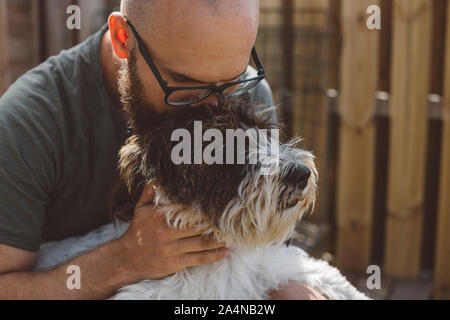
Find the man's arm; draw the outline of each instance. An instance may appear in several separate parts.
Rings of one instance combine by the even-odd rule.
[[[0,246],[0,299],[100,299],[109,297],[122,285],[127,284],[127,274],[121,267],[119,258],[120,256],[119,247],[116,240],[101,247],[96,250],[76,258],[71,262],[46,272],[27,272],[33,265],[36,255],[35,253],[28,252],[3,245]],[[80,267],[81,273],[81,290],[75,289],[71,290],[67,288],[66,282],[70,274],[65,273],[69,265],[76,265]]]
[[[113,241],[85,255],[78,257],[71,262],[47,272],[36,273],[30,272],[10,272],[14,270],[25,270],[30,268],[34,262],[36,254],[6,246],[0,244],[0,257],[5,258],[0,261],[0,299],[96,299],[107,298],[113,295],[115,291],[122,286],[133,282],[131,273],[127,272],[121,257],[120,241]],[[277,290],[270,293],[270,299],[275,300],[325,300],[324,296],[312,288],[300,282],[291,281],[284,286]],[[70,264],[80,266],[82,286],[80,290],[70,290],[65,286],[69,275],[65,272]]]
[[[128,230],[121,239],[103,246],[89,253],[78,257],[69,263],[47,272],[30,272],[42,239],[42,232],[50,197],[59,180],[62,167],[66,165],[63,154],[64,141],[60,131],[62,124],[56,121],[62,117],[48,93],[51,80],[38,71],[15,82],[0,99],[0,241],[2,245],[0,253],[0,299],[42,299],[46,298],[63,299],[75,298],[92,299],[99,299],[107,297],[125,284],[137,282],[143,279],[153,279],[160,278],[179,271],[187,267],[214,262],[228,255],[229,251],[210,239],[202,238],[197,230],[171,230],[153,211],[153,206],[140,205],[135,211],[135,217]],[[69,264],[77,265],[81,272],[81,290],[69,290],[66,285],[68,278],[72,275],[66,273]],[[151,197],[147,190],[146,197]]]
[[[182,230],[171,229],[166,224],[163,216],[154,211],[153,205],[149,204],[152,200],[154,195],[154,190],[150,185],[145,188],[135,210],[134,218],[129,228],[122,238],[108,243],[63,265],[46,272],[27,272],[34,262],[35,254],[15,250],[10,247],[2,246],[0,250],[0,299],[103,299],[112,296],[120,287],[146,279],[158,279],[177,272],[188,267],[211,263],[222,259],[229,255],[229,249],[224,248],[222,244],[201,236],[204,231],[198,231],[194,229]],[[69,276],[67,269],[71,264],[80,267],[80,277],[81,289],[68,289],[66,284]]]
[[[6,245],[0,243],[0,274],[7,273],[13,271],[19,271],[28,270],[32,268],[35,262],[36,258],[36,253],[16,248]]]

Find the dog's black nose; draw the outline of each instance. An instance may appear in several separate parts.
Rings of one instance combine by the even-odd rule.
[[[303,165],[295,165],[288,169],[288,170],[283,180],[286,184],[288,184],[292,186],[296,186],[302,189],[306,188],[308,181],[309,178],[311,174],[311,170],[307,167]]]

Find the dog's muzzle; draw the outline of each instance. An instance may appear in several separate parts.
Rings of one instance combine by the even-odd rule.
[[[295,187],[296,187],[301,190],[306,188],[308,183],[308,181],[311,175],[311,170],[307,167],[305,165],[299,164],[293,164],[286,172],[285,176],[283,178],[283,183],[290,186]]]

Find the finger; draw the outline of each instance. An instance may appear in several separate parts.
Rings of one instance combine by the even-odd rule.
[[[206,251],[197,253],[187,253],[182,256],[182,262],[186,267],[190,267],[202,265],[211,263],[219,261],[229,256],[230,252],[230,248],[224,248],[222,249],[218,249],[210,251]]]
[[[142,205],[139,210],[135,210],[135,220],[145,220],[140,223],[148,224],[152,224],[152,228],[158,227],[160,232],[163,231],[167,240],[176,240],[193,237],[205,234],[208,230],[197,230],[197,228],[186,228],[184,229],[174,228],[168,225],[165,214],[158,211],[158,209],[153,206],[147,205],[148,206]]]
[[[198,230],[194,228],[185,229],[181,229],[168,227],[168,238],[171,240],[176,240],[187,239],[205,234],[208,230]]]
[[[203,229],[199,230],[198,227],[184,227],[183,229],[177,228],[172,228],[172,238],[175,239],[180,239],[192,237],[204,234],[209,230]],[[171,221],[172,221],[172,223],[175,218],[173,215]]]
[[[177,239],[182,239],[194,237],[202,235],[206,233],[208,231],[206,230],[199,230],[196,228],[187,228],[183,229],[174,229],[175,237]]]
[[[225,243],[220,243],[216,241],[210,237],[206,237],[196,236],[198,237],[187,238],[179,240],[175,243],[176,247],[175,251],[178,253],[192,253],[204,251],[208,250],[212,250],[225,247]]]

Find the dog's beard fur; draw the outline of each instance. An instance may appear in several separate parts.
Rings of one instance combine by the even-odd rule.
[[[246,164],[192,164],[175,165],[171,158],[172,150],[179,142],[171,141],[173,131],[177,129],[186,129],[194,137],[194,121],[202,121],[202,130],[217,129],[226,137],[225,129],[278,129],[277,124],[270,119],[268,109],[251,105],[248,100],[248,95],[239,101],[229,101],[219,106],[178,107],[162,113],[155,112],[153,106],[144,101],[143,87],[137,76],[135,55],[131,54],[128,64],[121,69],[119,85],[123,106],[131,116],[131,123],[135,133],[121,149],[119,163],[120,181],[114,189],[111,204],[112,217],[127,221],[131,220],[137,202],[145,185],[149,183],[158,183],[154,204],[166,218],[169,225],[180,228],[192,226],[207,230],[218,240],[234,246],[261,246],[285,241],[291,234],[297,222],[308,209],[314,206],[318,178],[312,154],[294,147],[297,141],[279,146],[279,159],[277,171],[272,175],[262,175],[261,164],[249,164],[248,158],[251,151],[246,143]],[[293,170],[299,166],[305,166],[312,171],[306,187],[287,181]],[[225,163],[226,145],[223,151]],[[208,143],[203,142],[203,151]]]

